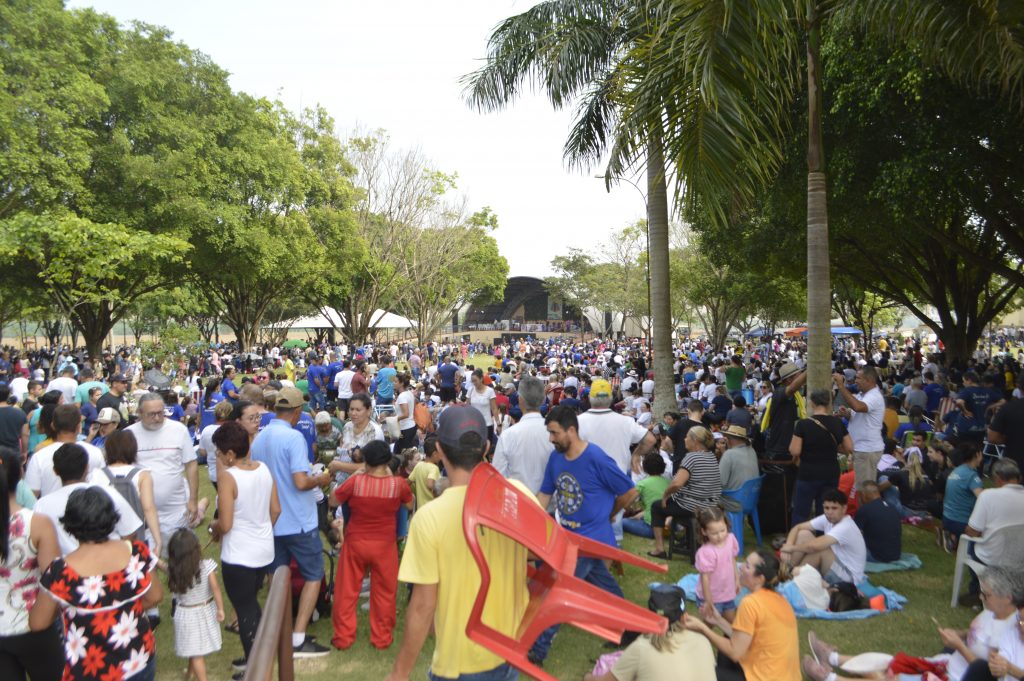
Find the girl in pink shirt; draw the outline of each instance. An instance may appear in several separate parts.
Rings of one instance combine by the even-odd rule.
[[[706,620],[716,608],[730,624],[735,618],[737,608],[736,599],[740,589],[737,562],[739,547],[736,538],[730,531],[728,520],[720,507],[716,506],[699,510],[697,517],[703,541],[695,556],[695,566],[701,575],[697,588],[697,602]]]

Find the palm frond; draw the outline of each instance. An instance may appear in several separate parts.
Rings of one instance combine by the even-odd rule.
[[[712,214],[723,219],[735,201],[750,201],[757,189],[772,180],[783,158],[782,141],[787,131],[789,105],[799,89],[802,37],[793,2],[786,0],[664,0],[658,7],[654,23],[659,30],[637,41],[627,58],[620,63],[624,86],[623,127],[636,129],[650,121],[663,121],[666,159],[674,166],[678,192],[688,204],[698,194]],[[636,150],[620,150],[628,156]]]
[[[524,87],[543,91],[556,109],[567,105],[589,84],[601,78],[629,38],[627,21],[622,20],[628,4],[622,0],[547,0],[518,15],[506,19],[495,28],[488,41],[486,65],[463,78],[464,96],[469,105],[482,111],[497,110],[516,98]]]
[[[979,88],[995,87],[1019,106],[1024,107],[1024,2],[1017,0],[858,0],[844,5],[839,12],[871,32],[902,43],[909,42],[919,49],[926,60],[939,65],[953,78],[970,87]]]

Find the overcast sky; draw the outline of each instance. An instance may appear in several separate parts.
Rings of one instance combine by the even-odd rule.
[[[484,115],[473,111],[462,101],[459,77],[481,66],[489,33],[502,19],[529,9],[533,0],[389,0],[385,2],[248,0],[93,0],[72,0],[69,7],[91,6],[126,23],[134,19],[169,28],[177,39],[205,53],[230,73],[233,89],[281,100],[293,110],[319,103],[331,113],[341,134],[355,129],[385,128],[397,148],[418,147],[443,171],[459,173],[458,189],[468,196],[472,210],[490,205],[501,223],[495,235],[512,275],[542,276],[550,272],[550,259],[572,246],[590,249],[614,231],[644,216],[643,194],[625,183],[606,193],[602,180],[592,178],[604,168],[569,172],[562,160],[562,147],[570,125],[571,111],[554,112],[545,97],[528,94],[503,111]]]

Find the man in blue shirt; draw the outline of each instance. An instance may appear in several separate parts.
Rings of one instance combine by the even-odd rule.
[[[293,428],[299,421],[304,401],[301,391],[292,387],[284,387],[279,391],[275,406],[276,417],[254,439],[251,450],[252,459],[265,464],[269,469],[275,482],[282,512],[274,525],[275,558],[268,571],[273,572],[278,566],[287,566],[294,558],[305,582],[300,595],[292,636],[295,658],[326,656],[329,650],[307,638],[305,633],[317,600],[324,570],[317,514],[317,488],[330,484],[331,476],[328,472],[312,475],[307,454],[307,445],[302,434]]]
[[[456,382],[459,371],[459,367],[451,361],[447,355],[442,358],[442,362],[438,368],[438,374],[440,381],[440,398],[443,405],[447,405],[450,402],[454,401],[456,396]]]
[[[376,401],[377,405],[389,405],[393,403],[394,399],[395,382],[397,377],[397,372],[394,366],[394,360],[391,356],[384,359],[384,367],[377,372],[376,381]]]
[[[343,370],[344,366],[343,362],[339,360],[337,354],[331,354],[328,359],[332,359],[324,368],[326,375],[324,379],[325,392],[327,401],[337,403],[338,397],[338,390],[335,381],[337,374]]]
[[[616,543],[611,519],[636,499],[638,492],[629,477],[621,471],[611,457],[597,446],[580,439],[577,415],[574,410],[560,405],[551,409],[545,420],[550,440],[555,450],[549,458],[537,500],[546,509],[554,494],[561,525],[568,530],[615,547]],[[617,596],[623,597],[623,592],[601,558],[582,557],[577,560],[575,576]],[[529,659],[536,664],[545,660],[558,627],[552,627],[540,635],[529,652]]]
[[[307,372],[307,377],[310,400],[310,407],[315,412],[324,409],[326,400],[325,383],[327,375],[326,368],[321,364],[321,360],[314,353],[309,356],[310,362]]]

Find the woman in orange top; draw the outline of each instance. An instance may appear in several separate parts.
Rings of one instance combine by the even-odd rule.
[[[709,624],[694,617],[684,615],[684,624],[687,629],[704,634],[718,651],[717,681],[801,681],[797,622],[794,611],[784,597],[774,591],[775,585],[788,578],[786,569],[772,552],[765,549],[758,549],[748,555],[740,570],[740,583],[751,592],[740,601],[735,619],[731,626],[717,610],[710,622],[724,633],[715,632]]]

